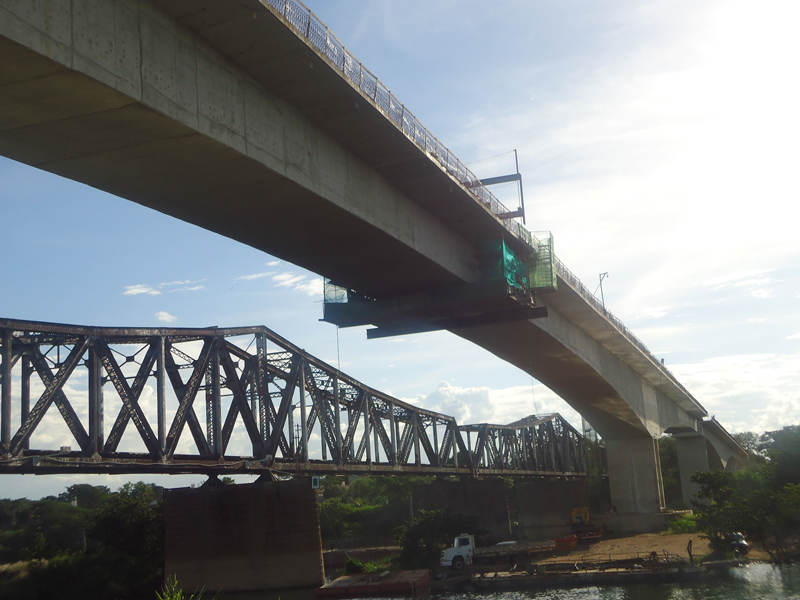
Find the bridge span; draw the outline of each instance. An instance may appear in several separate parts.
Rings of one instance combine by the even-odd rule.
[[[270,474],[274,471],[298,474],[391,474],[586,478],[586,440],[559,415],[533,416],[509,425],[459,425],[453,417],[417,407],[366,386],[311,355],[265,327],[182,329],[102,328],[0,319],[0,338],[2,342],[0,434],[0,473],[137,473]],[[603,449],[595,444],[592,449],[602,455]]]
[[[109,192],[237,240],[319,273],[361,300],[346,316],[354,322],[368,314],[380,335],[444,327],[532,374],[585,416],[606,441],[612,500],[622,514],[655,514],[665,506],[655,439],[665,432],[679,434],[683,471],[712,463],[732,468],[747,456],[732,440],[701,426],[707,411],[618,319],[606,311],[554,255],[550,235],[531,235],[445,146],[297,0],[135,0],[51,2],[0,0],[0,154]],[[484,248],[502,244],[524,267],[517,282],[498,285],[491,275]]]

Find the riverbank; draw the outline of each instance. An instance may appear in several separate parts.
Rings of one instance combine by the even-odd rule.
[[[645,554],[653,551],[660,552],[664,551],[688,560],[687,545],[692,540],[692,553],[696,561],[712,552],[707,540],[700,533],[686,534],[675,534],[645,533],[642,534],[604,539],[592,545],[580,545],[565,556],[578,560],[597,555],[628,555]],[[759,547],[752,545],[747,559],[758,561],[770,561],[770,556]],[[564,556],[544,561],[564,561]]]

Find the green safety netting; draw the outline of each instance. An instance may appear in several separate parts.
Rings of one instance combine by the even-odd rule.
[[[553,237],[547,232],[543,233],[537,233],[533,238],[533,244],[537,250],[535,258],[530,265],[529,275],[530,287],[534,290],[557,290],[557,279],[555,265],[555,258],[553,246]]]
[[[491,281],[504,280],[511,286],[523,292],[528,290],[527,266],[517,256],[512,249],[507,246],[503,240],[483,243],[481,258],[481,270],[483,275],[482,279],[487,282]]]

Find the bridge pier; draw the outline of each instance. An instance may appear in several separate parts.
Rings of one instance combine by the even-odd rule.
[[[676,442],[683,502],[687,508],[691,508],[694,494],[700,490],[700,486],[691,481],[691,476],[698,471],[710,471],[710,466],[705,437],[700,433],[682,433],[673,435]]]
[[[683,500],[687,508],[692,508],[693,494],[700,490],[700,486],[691,481],[691,476],[698,471],[716,471],[721,470],[736,471],[749,460],[747,452],[739,446],[728,432],[713,418],[698,422],[697,431],[679,432],[672,434],[676,441]]]
[[[166,498],[166,521],[165,576],[175,576],[183,589],[204,588],[207,592],[256,591],[318,587],[325,582],[317,502],[315,493],[308,478],[300,478],[289,481],[168,490]]]
[[[628,439],[605,439],[607,454],[611,501],[618,515],[657,515],[665,506],[657,441],[651,437]]]

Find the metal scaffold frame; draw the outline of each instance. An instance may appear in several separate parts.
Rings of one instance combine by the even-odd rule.
[[[253,473],[277,470],[299,473],[363,473],[548,476],[585,476],[582,438],[558,415],[528,419],[513,425],[458,425],[453,417],[420,408],[374,390],[298,348],[266,327],[185,329],[103,328],[0,319],[2,347],[0,422],[0,473],[50,473],[65,472],[106,473]],[[30,441],[55,443],[54,427],[67,425],[62,437],[78,445],[34,449]]]

